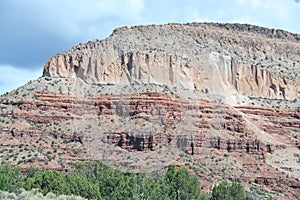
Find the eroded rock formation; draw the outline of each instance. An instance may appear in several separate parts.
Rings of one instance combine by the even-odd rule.
[[[299,47],[296,36],[279,31],[259,28],[250,28],[248,32],[236,30],[245,30],[242,25],[231,25],[235,30],[233,35],[231,29],[227,30],[226,25],[220,29],[218,24],[189,24],[185,25],[171,24],[160,26],[141,26],[118,29],[107,39],[77,46],[65,53],[51,58],[46,64],[44,70],[44,76],[65,77],[78,77],[91,83],[111,84],[153,83],[166,85],[172,87],[180,87],[192,90],[204,90],[226,96],[241,94],[256,97],[293,100],[299,96],[299,75],[294,73],[299,67],[299,58],[297,54]],[[285,41],[277,40],[278,34],[285,35]],[[243,47],[239,46],[242,42]]]

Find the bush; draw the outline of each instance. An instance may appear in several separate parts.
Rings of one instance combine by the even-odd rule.
[[[91,183],[83,177],[77,176],[75,175],[63,174],[60,172],[52,170],[47,171],[43,171],[35,173],[32,177],[28,177],[25,182],[25,188],[28,189],[38,188],[44,195],[50,192],[52,192],[57,195],[63,194],[68,195],[72,195],[70,194],[81,196],[90,199],[100,199],[101,196],[97,186]]]
[[[243,186],[239,183],[235,182],[231,184],[228,184],[224,182],[219,185],[214,187],[212,193],[212,200],[249,200],[253,199],[249,197],[245,192]]]
[[[174,165],[168,166],[168,170],[166,176],[165,183],[168,188],[169,197],[172,199],[187,199],[185,200],[194,199],[200,199],[200,188],[198,180],[196,177],[192,177],[186,168],[180,168],[180,169],[176,171],[176,169]]]
[[[21,185],[21,177],[20,168],[18,167],[16,167],[6,163],[2,163],[0,166],[0,190],[10,191],[10,192],[14,191],[20,187]]]

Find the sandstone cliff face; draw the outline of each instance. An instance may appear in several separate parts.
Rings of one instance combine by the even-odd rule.
[[[204,90],[214,94],[229,96],[240,94],[255,97],[292,100],[300,96],[299,86],[300,78],[297,70],[300,66],[299,51],[300,45],[298,41],[299,36],[278,30],[272,30],[245,25],[193,24],[180,25],[176,24],[164,25],[140,26],[130,28],[126,27],[115,30],[113,34],[105,40],[92,42],[74,47],[69,51],[51,58],[44,67],[44,76],[65,77],[77,77],[91,83],[104,84],[117,84],[150,83],[161,84],[173,87],[179,87],[191,90]],[[245,31],[248,26],[248,32]]]
[[[241,94],[253,97],[259,97],[275,99],[282,99],[293,100],[299,96],[299,87],[290,81],[288,77],[276,74],[269,71],[265,69],[262,69],[254,65],[247,66],[246,64],[237,64],[231,57],[227,56],[223,56],[218,53],[212,53],[210,56],[210,61],[214,64],[214,69],[212,69],[211,76],[214,77],[209,85],[212,92],[216,92],[219,94],[224,94],[224,96],[229,96],[233,94],[241,93]]]

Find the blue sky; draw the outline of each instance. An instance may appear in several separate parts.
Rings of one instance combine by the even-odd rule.
[[[96,39],[102,39],[108,36],[114,28],[121,26],[128,26],[142,24],[160,24],[172,22],[229,22],[248,23],[267,27],[287,30],[296,33],[300,33],[300,0],[187,0],[25,0],[0,0],[0,23],[1,27],[0,36],[0,94],[9,91],[25,83],[42,75],[44,63],[50,58],[58,53],[66,51],[75,45]]]

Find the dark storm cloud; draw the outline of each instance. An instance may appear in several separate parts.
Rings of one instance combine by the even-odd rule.
[[[88,40],[102,38],[106,36],[110,33],[113,26],[122,24],[125,13],[134,20],[134,17],[138,18],[137,14],[143,5],[139,5],[139,1],[122,1],[129,6],[125,8],[128,12],[122,10],[124,7],[118,1],[88,0],[83,1],[75,0],[65,0],[61,1],[51,0],[29,0],[25,1],[19,0],[2,0],[0,3],[0,21],[1,27],[0,36],[1,40],[0,53],[0,65],[11,65],[17,67],[28,68],[32,68],[40,66],[57,53],[60,53],[67,50],[80,42],[85,42]]]
[[[44,22],[39,21],[42,13],[37,12],[37,8],[31,7],[24,3],[27,1],[13,1],[5,0],[0,2],[0,21],[1,27],[0,36],[1,40],[0,53],[0,65],[12,65],[18,67],[36,67],[47,60],[49,56],[61,51],[65,47],[72,44],[59,36],[40,25]]]

